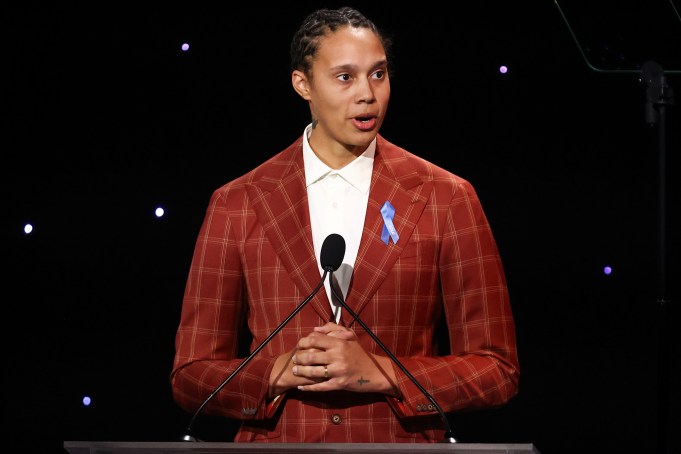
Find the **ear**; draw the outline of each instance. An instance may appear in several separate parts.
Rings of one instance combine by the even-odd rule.
[[[292,85],[295,91],[304,99],[308,101],[310,100],[310,93],[309,82],[306,75],[301,71],[295,69],[292,73]]]

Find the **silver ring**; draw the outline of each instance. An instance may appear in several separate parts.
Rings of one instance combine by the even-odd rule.
[[[328,369],[326,365],[324,367],[324,378],[327,379],[329,378],[328,373]]]

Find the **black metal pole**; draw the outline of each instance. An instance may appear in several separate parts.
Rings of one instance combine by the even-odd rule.
[[[658,382],[657,397],[658,401],[657,412],[658,425],[657,442],[657,452],[661,454],[670,454],[669,423],[670,401],[670,356],[669,327],[669,301],[667,297],[667,286],[666,201],[666,107],[673,104],[673,90],[667,83],[664,72],[661,66],[655,62],[649,61],[642,66],[640,79],[648,85],[646,93],[646,121],[653,126],[657,124],[658,140],[658,210],[659,214],[658,247],[658,318],[657,322],[658,332]]]

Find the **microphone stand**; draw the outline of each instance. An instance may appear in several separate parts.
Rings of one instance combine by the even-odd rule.
[[[667,296],[667,286],[666,203],[666,107],[674,104],[673,89],[668,85],[665,74],[680,74],[681,70],[665,70],[655,61],[645,61],[639,71],[632,69],[619,69],[609,70],[596,67],[590,63],[557,0],[553,0],[588,67],[597,72],[618,74],[639,73],[639,82],[647,83],[645,110],[646,122],[652,126],[657,125],[658,141],[658,229],[658,318],[657,322],[658,334],[658,395],[658,418],[657,451],[661,454],[669,452],[670,437],[669,433],[670,389],[670,366],[669,305],[670,301]],[[681,19],[672,0],[668,1],[677,18]]]
[[[257,348],[244,359],[241,363],[203,402],[193,415],[187,427],[185,434],[182,438],[183,441],[192,442],[202,441],[192,436],[192,429],[194,422],[203,409],[224,386],[226,386],[241,369],[252,360],[255,355],[293,318],[318,292],[322,286],[327,275],[334,268],[324,267],[324,273],[318,285],[309,296],[292,311],[290,315],[263,341],[259,344]]]
[[[333,270],[329,275],[329,279],[330,287],[334,297],[338,300],[342,308],[348,312],[362,327],[380,347],[411,381],[432,404],[439,414],[445,428],[444,438],[440,443],[458,443],[454,436],[448,418],[444,412],[435,400],[416,379],[397,358],[382,342],[362,320],[346,303],[342,295],[337,292],[332,280],[333,274]]]
[[[669,335],[669,301],[667,297],[666,216],[666,107],[672,105],[674,101],[672,88],[668,85],[662,67],[654,61],[648,61],[642,64],[640,81],[647,83],[645,111],[646,122],[652,126],[657,125],[658,141],[658,170],[659,198],[658,203],[659,215],[658,298],[658,375],[658,450],[663,453],[667,452],[668,436],[669,377],[670,371],[669,362],[670,358]]]

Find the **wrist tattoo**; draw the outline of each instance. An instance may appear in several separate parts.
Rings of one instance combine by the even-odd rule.
[[[360,376],[360,379],[357,380],[357,383],[361,386],[365,384],[369,383],[369,380],[364,379],[363,376]]]

